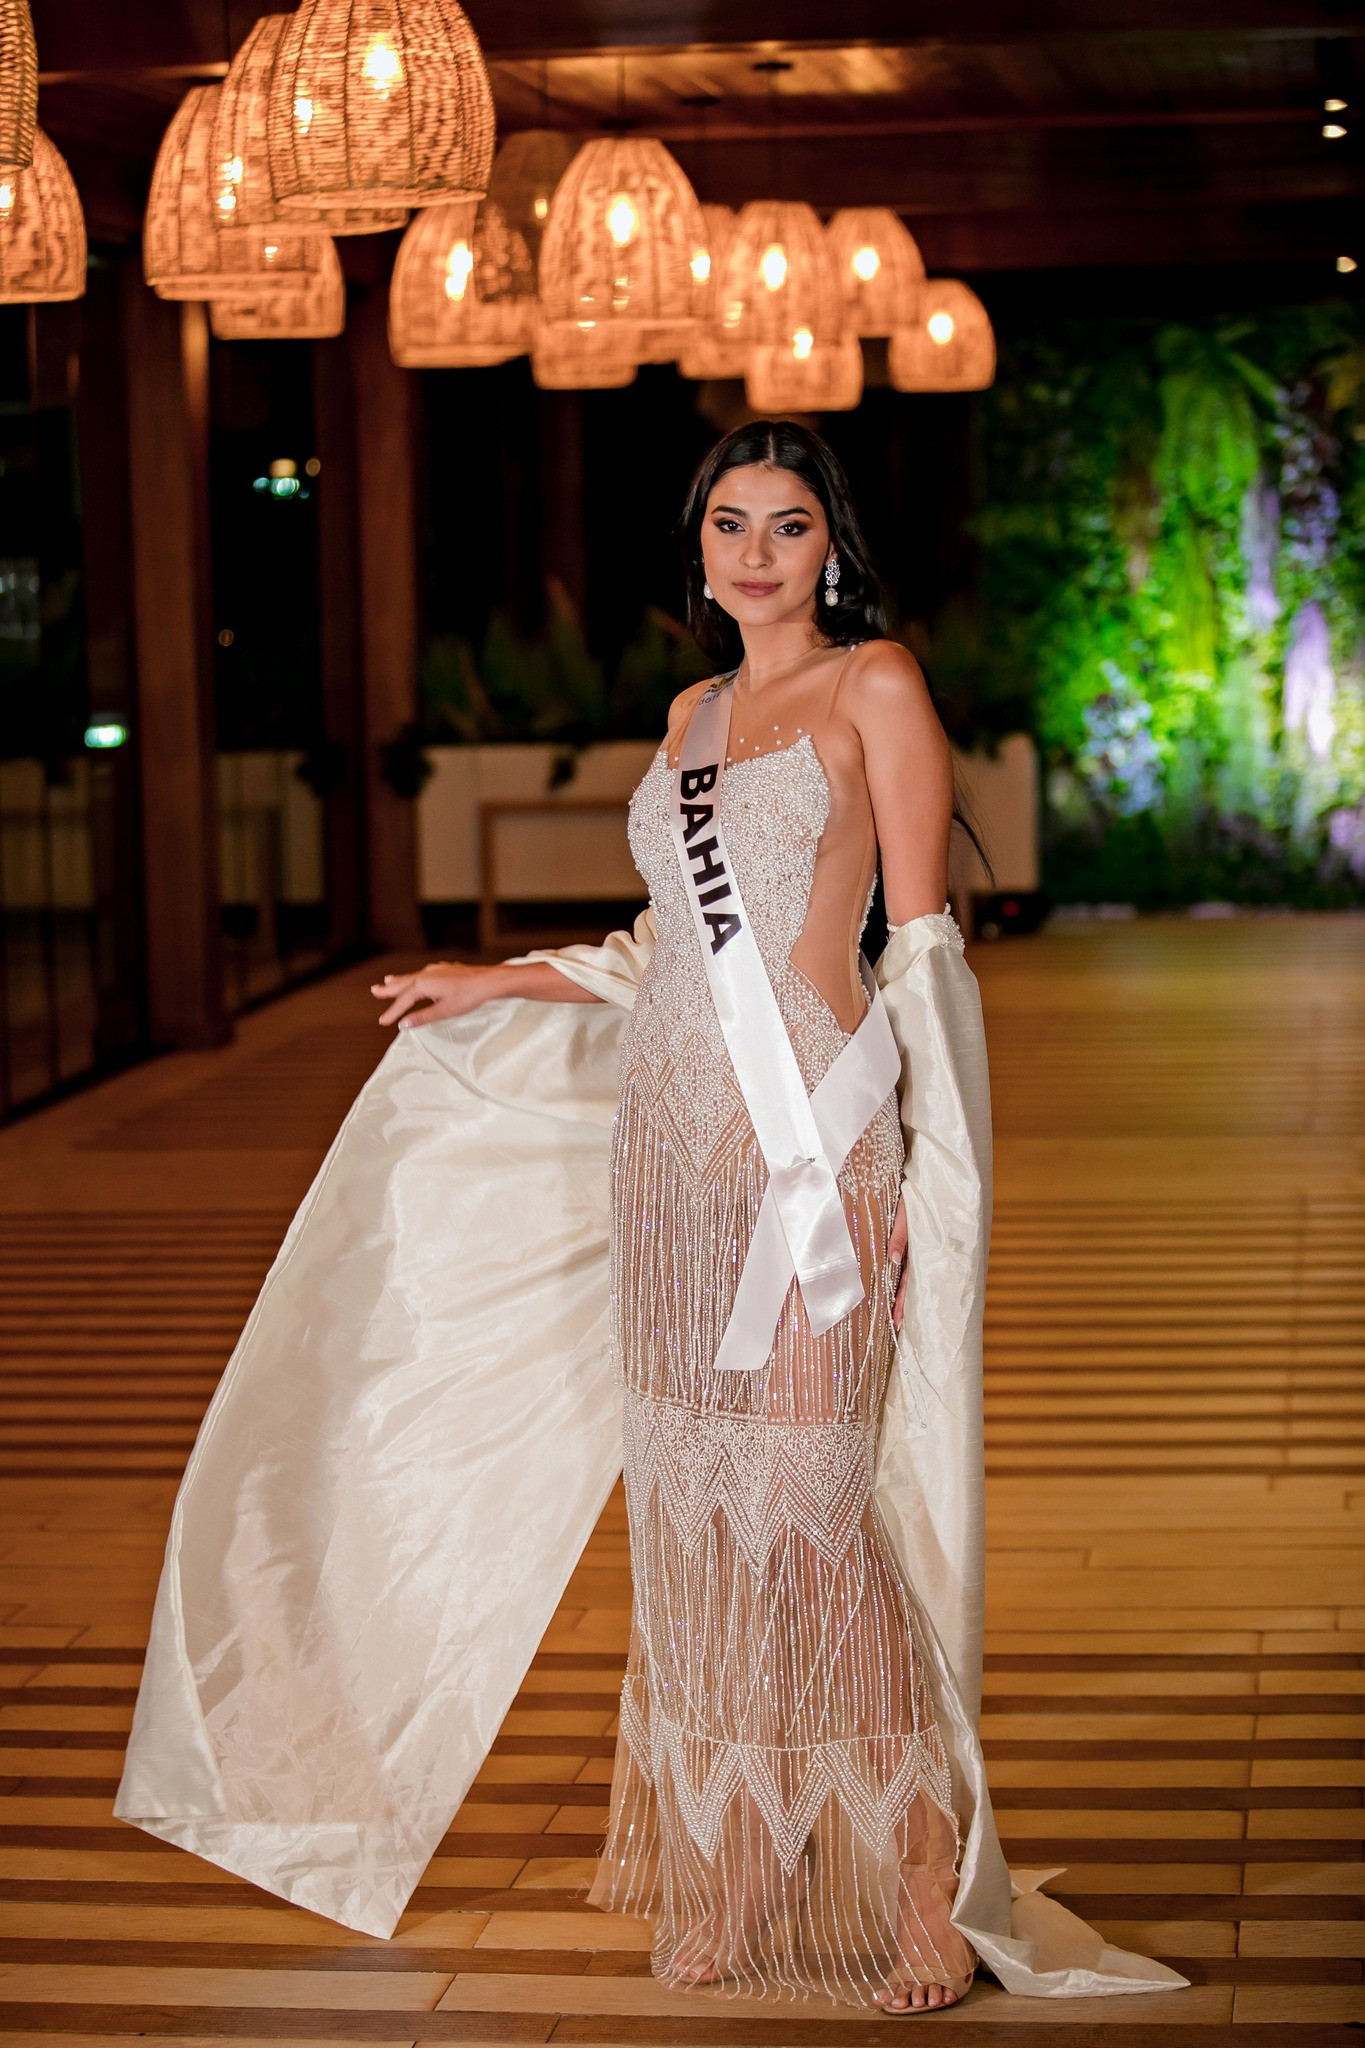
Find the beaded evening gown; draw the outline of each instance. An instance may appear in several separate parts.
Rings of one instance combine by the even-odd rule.
[[[607,1838],[592,1901],[651,1921],[656,1976],[677,1983],[710,1958],[731,1990],[825,1993],[863,2005],[891,1979],[961,1983],[973,1967],[971,1949],[949,1924],[958,1842],[948,1761],[932,1712],[912,1605],[871,1500],[881,1405],[894,1352],[887,1240],[899,1192],[904,1150],[895,1094],[889,1095],[838,1175],[866,1289],[864,1302],[824,1337],[813,1338],[794,1283],[766,1366],[756,1374],[712,1369],[765,1186],[765,1167],[720,1033],[669,830],[670,769],[661,751],[631,801],[630,843],[654,903],[658,940],[623,1041],[613,1153],[612,1327],[625,1389],[625,1472],[635,1602]],[[742,894],[808,1090],[818,1082],[850,1037],[790,955],[806,919],[831,792],[811,735],[735,763],[722,780],[722,823]]]

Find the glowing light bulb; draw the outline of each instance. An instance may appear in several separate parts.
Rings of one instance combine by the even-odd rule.
[[[776,291],[782,288],[786,281],[788,272],[788,263],[783,245],[775,243],[768,246],[761,257],[759,268],[763,284],[770,291]]]
[[[814,345],[813,334],[808,327],[800,327],[792,335],[792,355],[798,361],[806,361],[810,356]]]
[[[945,345],[952,340],[955,332],[955,323],[952,316],[945,311],[939,311],[932,314],[927,323],[927,330],[931,339],[938,345]]]
[[[1324,111],[1330,113],[1337,113],[1346,111],[1348,103],[1344,99],[1336,97],[1329,97],[1324,100]]]
[[[870,282],[877,274],[880,268],[880,255],[875,247],[868,245],[855,251],[850,262],[856,276],[863,282]]]
[[[263,250],[263,254],[266,261],[271,262],[278,256],[279,250],[279,245],[272,243],[265,243]]]
[[[542,194],[537,194],[534,199],[532,209],[534,217],[537,222],[542,222],[547,218],[549,209],[549,198]]]
[[[623,247],[630,243],[638,230],[638,214],[629,196],[618,192],[612,199],[607,214],[607,222],[613,241],[617,247]]]
[[[306,136],[311,128],[315,110],[313,98],[305,94],[295,96],[293,104],[293,111],[296,124],[300,133]]]
[[[694,282],[699,285],[705,284],[711,273],[711,260],[708,250],[698,249],[691,258],[690,270]]]
[[[8,217],[12,212],[15,201],[15,187],[8,181],[0,182],[0,217]]]
[[[1347,255],[1340,255],[1336,260],[1336,271],[1341,274],[1350,274],[1355,272],[1358,267],[1357,259]]]
[[[1322,133],[1324,139],[1341,139],[1346,136],[1347,130],[1342,124],[1335,122],[1329,122],[1323,124]]]
[[[453,244],[447,262],[444,288],[447,297],[458,302],[464,298],[470,276],[474,266],[472,250],[468,242],[462,239]]]
[[[398,53],[381,37],[375,39],[367,53],[362,67],[364,74],[374,89],[385,99],[402,78],[402,65]]]

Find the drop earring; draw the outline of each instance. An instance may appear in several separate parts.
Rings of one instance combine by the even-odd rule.
[[[706,600],[713,601],[713,593],[708,581],[703,583],[703,595]]]
[[[827,606],[834,607],[838,602],[838,585],[840,578],[840,566],[836,556],[831,556],[825,565],[824,576],[825,585],[824,600]]]

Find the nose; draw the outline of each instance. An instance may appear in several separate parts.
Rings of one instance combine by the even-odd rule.
[[[762,568],[770,566],[773,560],[771,538],[764,529],[752,529],[749,534],[741,554],[741,565],[747,568]]]

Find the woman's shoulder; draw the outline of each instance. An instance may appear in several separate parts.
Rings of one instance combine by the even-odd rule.
[[[919,662],[903,644],[885,638],[860,643],[850,655],[838,693],[846,716],[859,735],[865,757],[901,755],[908,749],[927,767],[935,761],[948,762],[948,742]]]
[[[889,638],[878,638],[856,642],[847,656],[841,683],[841,696],[851,692],[854,698],[873,704],[880,702],[901,703],[928,699],[928,688],[920,663],[903,643]]]

